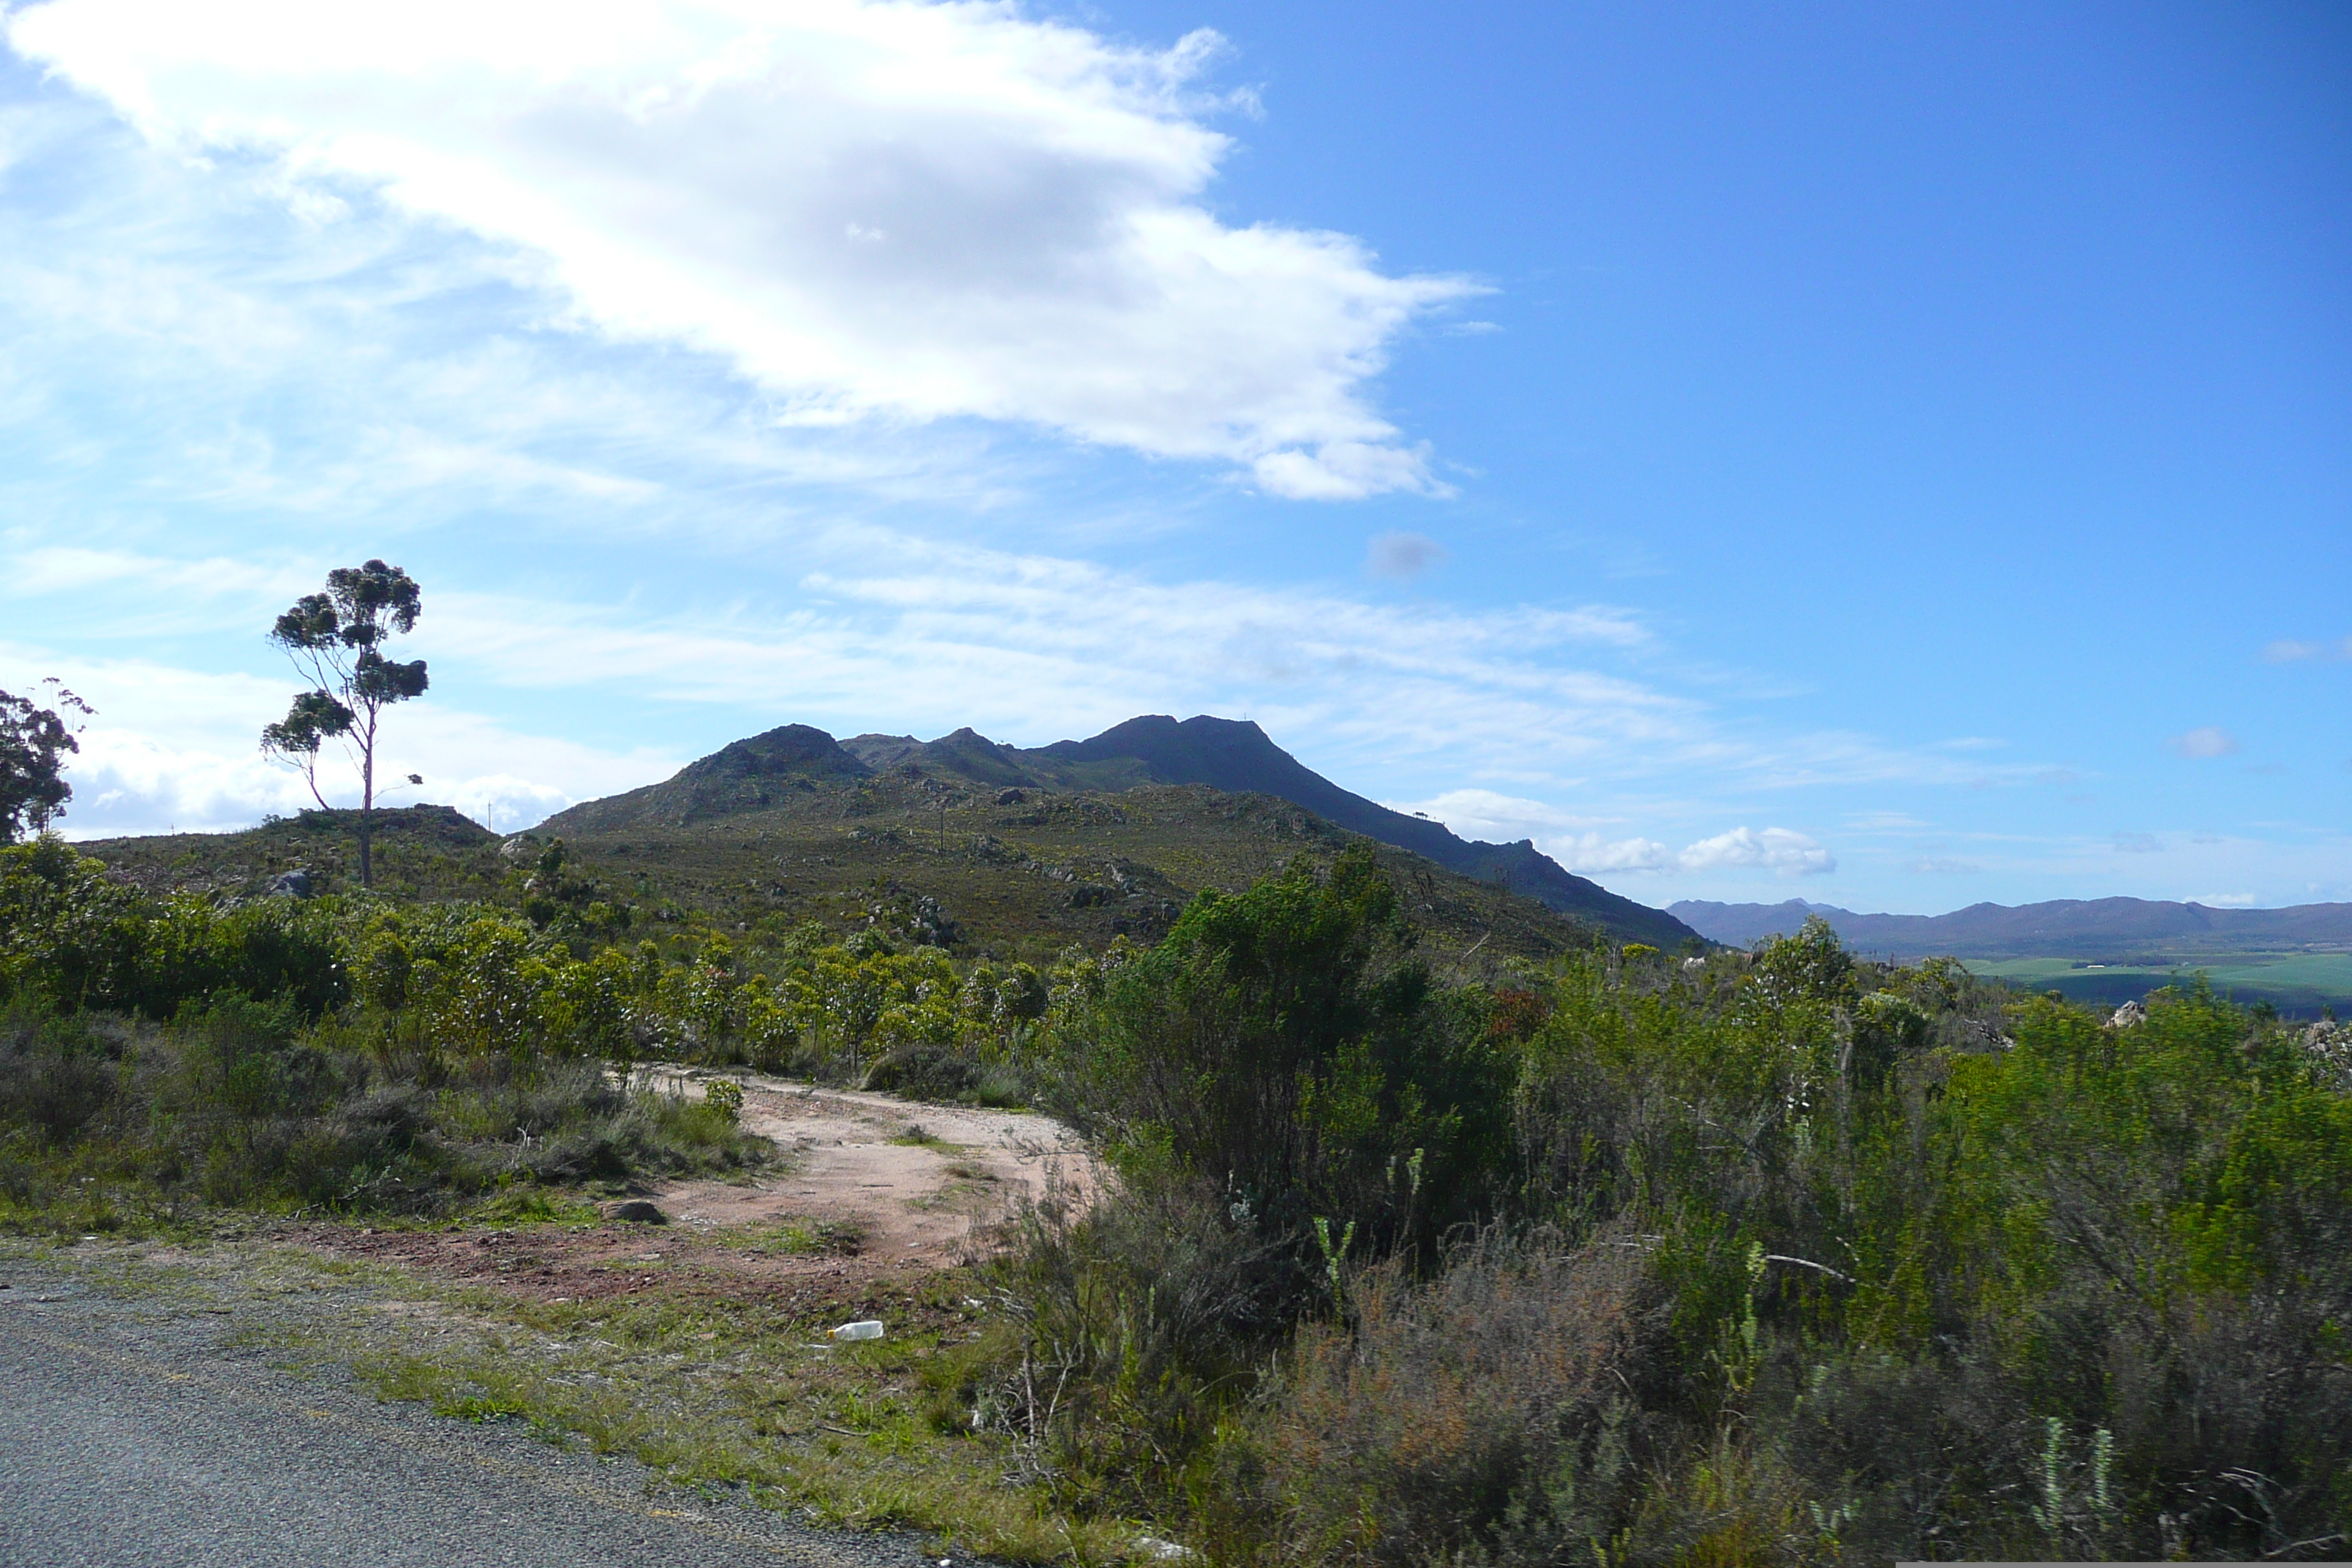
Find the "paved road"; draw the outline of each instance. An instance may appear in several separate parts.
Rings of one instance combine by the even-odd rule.
[[[271,1368],[268,1352],[236,1346],[233,1318],[95,1293],[69,1274],[9,1263],[0,1294],[0,1563],[14,1568],[136,1565],[161,1568],[593,1568],[798,1564],[809,1568],[915,1568],[919,1543],[904,1538],[847,1536],[796,1528],[749,1506],[708,1502],[663,1489],[637,1465],[557,1450],[510,1426],[442,1419],[416,1405],[383,1404],[340,1374],[299,1377]]]

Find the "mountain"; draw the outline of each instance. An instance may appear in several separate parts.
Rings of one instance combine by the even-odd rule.
[[[1714,941],[1745,947],[1768,935],[1791,933],[1811,915],[1821,915],[1853,948],[1903,958],[1936,954],[1988,959],[2051,955],[2094,958],[2146,954],[2151,952],[2192,953],[2352,945],[2352,903],[2315,904],[2269,910],[2217,909],[2200,904],[2114,898],[2093,900],[2056,900],[2013,907],[1984,902],[1940,916],[1864,914],[1799,900],[1770,905],[1684,900],[1670,907],[1671,913]]]
[[[1204,784],[1225,792],[1268,794],[1305,808],[1340,827],[1422,856],[1464,876],[1500,884],[1563,913],[1591,921],[1625,938],[1672,948],[1697,934],[1685,923],[1573,875],[1526,840],[1506,844],[1463,840],[1440,823],[1398,812],[1346,790],[1304,766],[1276,744],[1255,722],[1199,716],[1180,722],[1168,715],[1133,718],[1086,741],[1065,741],[1025,751],[989,742],[967,729],[929,744],[906,737],[857,736],[845,745],[874,766],[912,765],[987,783],[1059,788],[1121,789],[1145,783]]]
[[[542,831],[576,837],[617,832],[652,822],[672,827],[775,806],[790,796],[858,779],[876,771],[820,730],[796,723],[736,742],[691,763],[666,782],[572,806],[542,825]]]
[[[540,831],[573,837],[614,834],[642,826],[677,827],[738,814],[774,809],[792,796],[887,775],[923,781],[929,788],[1117,793],[1149,785],[1197,785],[1229,794],[1269,795],[1302,808],[1335,826],[1412,852],[1465,878],[1495,884],[1626,940],[1671,948],[1698,935],[1684,922],[1568,872],[1526,840],[1503,845],[1461,839],[1439,823],[1391,810],[1325,779],[1277,747],[1255,721],[1151,715],[1130,720],[1091,738],[1024,749],[992,742],[967,727],[929,742],[908,736],[863,734],[838,742],[822,731],[796,724],[734,742],[661,784],[571,808],[548,821]]]

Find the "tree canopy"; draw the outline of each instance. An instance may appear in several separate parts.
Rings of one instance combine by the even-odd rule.
[[[73,726],[59,712],[89,714],[93,711],[82,700],[50,678],[41,684],[56,688],[52,708],[42,709],[32,700],[0,690],[0,843],[14,843],[27,832],[40,833],[60,814],[72,796],[71,785],[63,776],[64,758],[79,751]]]

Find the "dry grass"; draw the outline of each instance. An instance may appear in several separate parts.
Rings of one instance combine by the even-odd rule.
[[[1436,1278],[1417,1283],[1395,1262],[1356,1274],[1347,1292],[1345,1318],[1304,1325],[1273,1397],[1265,1400],[1254,1456],[1264,1475],[1248,1547],[1265,1559],[1401,1564],[1453,1560],[1497,1548],[1511,1532],[1573,1537],[1581,1519],[1611,1500],[1590,1493],[1612,1485],[1623,1456],[1611,1452],[1612,1405],[1635,1339],[1642,1275],[1636,1252],[1604,1243],[1565,1251],[1542,1236],[1517,1243],[1493,1233],[1465,1247]]]

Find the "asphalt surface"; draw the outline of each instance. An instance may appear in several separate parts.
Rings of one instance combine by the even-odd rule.
[[[293,1373],[272,1366],[273,1352],[240,1344],[250,1316],[95,1290],[73,1272],[10,1262],[0,1272],[0,1563],[14,1568],[138,1565],[202,1568],[593,1568],[798,1564],[812,1568],[937,1568],[912,1538],[852,1535],[799,1527],[750,1505],[677,1492],[635,1463],[560,1450],[514,1423],[480,1424],[436,1416],[420,1405],[382,1403],[338,1367]]]

